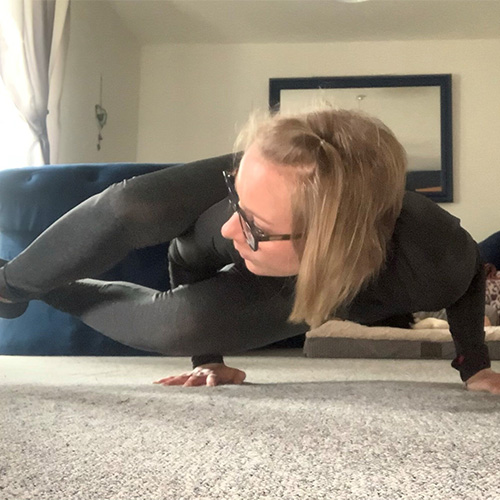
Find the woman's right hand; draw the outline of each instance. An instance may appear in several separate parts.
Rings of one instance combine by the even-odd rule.
[[[185,387],[200,386],[204,385],[209,386],[213,386],[229,384],[242,384],[246,377],[246,373],[238,369],[230,367],[222,363],[209,363],[197,367],[190,372],[186,372],[180,375],[172,376],[158,380],[153,383],[167,386],[174,385],[181,385]]]

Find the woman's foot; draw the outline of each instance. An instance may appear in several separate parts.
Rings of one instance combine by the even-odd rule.
[[[8,319],[12,319],[16,318],[20,316],[24,313],[28,306],[29,302],[11,302],[4,298],[0,296],[0,318]],[[3,259],[0,259],[0,269],[7,261]]]

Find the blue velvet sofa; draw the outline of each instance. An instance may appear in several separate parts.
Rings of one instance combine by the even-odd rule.
[[[112,184],[131,177],[169,167],[170,164],[113,163],[109,164],[79,164],[21,168],[0,170],[0,258],[11,259],[19,253],[56,219],[81,202]],[[138,355],[150,354],[121,345],[105,337],[75,318],[54,309],[40,301],[32,301],[24,315],[13,320],[0,319],[0,354],[19,355]],[[166,243],[158,246],[132,252],[126,259],[99,278],[110,280],[130,281],[160,290],[169,290]]]

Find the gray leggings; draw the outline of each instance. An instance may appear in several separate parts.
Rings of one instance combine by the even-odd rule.
[[[116,184],[84,202],[57,221],[41,235],[23,252],[0,270],[0,295],[17,301],[40,299],[52,306],[78,317],[85,323],[107,336],[128,346],[169,355],[194,355],[231,354],[262,346],[306,332],[307,327],[286,322],[293,303],[293,278],[277,278],[257,276],[249,272],[229,241],[220,236],[220,228],[229,216],[222,170],[232,168],[236,157],[226,155],[144,175]],[[132,250],[162,243],[171,241],[169,255],[172,290],[164,292],[125,282],[106,282],[93,279],[125,257]]]

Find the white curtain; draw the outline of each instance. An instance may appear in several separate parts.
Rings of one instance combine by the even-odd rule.
[[[51,149],[47,127],[47,117],[49,110],[57,116],[51,116],[51,123],[56,125],[51,132],[50,142],[55,153],[57,152],[58,136],[57,126],[65,56],[69,38],[69,0],[0,0],[0,57],[1,101],[6,111],[11,111],[7,124],[3,112],[0,157],[0,166],[7,167],[20,165],[11,165],[2,160],[2,149],[15,147],[16,159],[20,164],[29,165],[49,164],[51,160]]]

